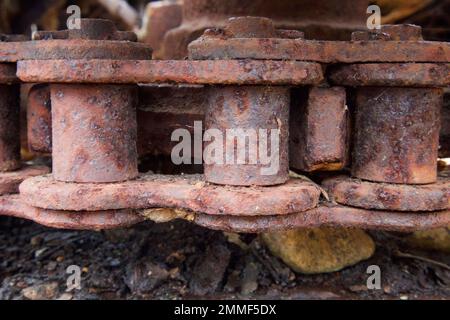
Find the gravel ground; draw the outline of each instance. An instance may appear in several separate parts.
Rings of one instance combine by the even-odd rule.
[[[81,232],[53,230],[28,222],[7,218],[0,218],[0,299],[231,299],[450,299],[450,271],[439,263],[450,264],[450,256],[442,253],[421,252],[405,247],[400,235],[379,232],[371,233],[377,244],[376,255],[369,260],[336,273],[317,275],[303,275],[294,273],[278,259],[270,255],[255,235],[242,235],[239,240],[234,236],[201,228],[182,221],[158,225],[151,223],[146,223],[127,229],[104,232]],[[367,266],[376,264],[382,268],[382,290],[367,290]],[[77,265],[82,269],[81,290],[67,291],[67,267]],[[398,257],[398,250],[412,254],[415,258]],[[419,257],[425,257],[433,261],[423,261]]]

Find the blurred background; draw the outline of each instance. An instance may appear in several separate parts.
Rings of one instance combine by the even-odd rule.
[[[137,31],[140,40],[154,46],[160,58],[183,58],[185,44],[198,37],[206,27],[220,27],[228,17],[240,15],[254,15],[267,16],[275,20],[278,27],[301,28],[309,38],[347,40],[351,32],[347,29],[363,28],[368,15],[365,11],[368,5],[375,4],[380,5],[383,24],[402,23],[412,23],[420,25],[424,28],[424,38],[430,40],[450,40],[449,27],[450,0],[329,0],[325,1],[297,0],[178,0],[153,1],[143,0],[79,0],[75,1],[61,0],[0,0],[0,33],[30,34],[32,24],[39,30],[53,30],[65,28],[67,19],[66,8],[74,4],[81,8],[83,18],[105,18],[114,20],[120,29]],[[176,42],[167,44],[170,48],[164,53],[158,51],[165,42]]]

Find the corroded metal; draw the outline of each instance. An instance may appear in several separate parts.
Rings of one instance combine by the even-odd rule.
[[[314,208],[319,204],[320,190],[315,184],[296,179],[291,180],[283,185],[275,187],[256,187],[248,188],[212,185],[205,182],[204,177],[200,175],[166,176],[154,175],[142,175],[138,179],[121,183],[105,184],[86,183],[80,184],[67,183],[56,181],[50,176],[38,177],[26,180],[20,187],[21,197],[27,204],[37,207],[56,210],[91,211],[126,209],[170,208],[181,209],[213,215],[242,215],[246,216],[269,215],[282,215],[304,211]]]
[[[190,58],[196,60],[225,59],[248,59],[291,60],[310,61],[324,63],[347,63],[370,62],[428,62],[432,63],[439,62],[450,63],[450,44],[445,42],[415,41],[408,42],[402,41],[325,41],[294,39],[227,39],[209,34],[205,35],[189,45]]]
[[[32,177],[48,174],[51,170],[47,167],[43,166],[30,166],[26,165],[21,167],[17,170],[8,172],[2,172],[0,175],[0,195],[13,194],[19,193],[19,185],[25,180]]]
[[[326,227],[371,229],[402,232],[411,232],[419,230],[427,230],[447,226],[450,222],[450,211],[443,211],[432,213],[417,213],[395,212],[375,210],[367,210],[336,205],[323,205],[315,209],[302,213],[293,214],[285,216],[243,217],[231,217],[233,216],[221,217],[201,214],[197,214],[194,219],[195,223],[207,228],[229,232],[252,233],[256,233],[280,231],[299,228],[305,228]]]
[[[18,66],[18,77],[25,82],[74,83],[113,83],[117,84],[138,83],[174,83],[193,84],[280,85],[301,85],[318,84],[323,81],[323,74],[321,66],[315,63],[291,61],[262,61],[250,60],[228,61],[151,61],[133,60],[129,61],[109,60],[90,60],[61,60],[39,61],[19,61]]]
[[[348,163],[349,157],[349,133],[350,129],[349,112],[346,102],[346,93],[344,87],[334,87],[330,88],[314,88],[310,89],[308,97],[304,92],[295,92],[293,95],[293,100],[291,104],[290,135],[290,166],[296,169],[309,172],[314,171],[334,171],[343,169]]]
[[[137,90],[136,86],[94,85],[51,85],[53,149],[53,175],[57,180],[69,182],[97,182],[102,183],[128,180],[137,177],[137,151],[136,142],[137,138],[136,109]]]
[[[97,19],[81,19],[80,29],[76,29],[59,31],[39,31],[34,34],[35,41],[11,42],[0,42],[0,62],[16,62],[22,60],[85,59],[106,59],[127,60],[131,59],[142,60],[146,60],[151,59],[152,51],[147,45],[135,42],[138,39],[134,33],[117,31],[113,23],[107,20]]]
[[[29,92],[27,102],[27,129],[28,147],[32,152],[43,153],[51,153],[52,149],[51,101],[50,86],[46,84],[39,84],[32,87]]]
[[[289,159],[288,155],[289,133],[289,106],[290,100],[289,89],[284,87],[240,86],[226,86],[222,87],[214,87],[209,90],[209,107],[206,114],[206,130],[218,130],[221,134],[221,138],[213,137],[211,142],[205,143],[205,151],[213,145],[219,147],[214,152],[222,154],[216,155],[211,155],[211,162],[204,165],[206,181],[218,184],[247,186],[256,185],[275,185],[285,183],[289,178]]]
[[[440,117],[440,112],[442,105],[442,89],[379,87],[364,87],[358,89],[356,119],[355,123],[352,174],[355,177],[371,181],[381,182],[411,184],[424,184],[437,182],[437,157],[439,141]]]
[[[441,123],[442,125],[440,137],[440,145],[439,156],[443,158],[450,158],[450,94],[448,91],[444,96],[444,105],[442,111]]]
[[[361,64],[343,65],[331,69],[329,77],[332,83],[348,86],[393,86],[424,87],[444,87],[450,85],[450,64],[405,63],[404,64],[386,63],[378,63],[376,64]]]
[[[145,219],[134,211],[130,210],[103,211],[84,213],[86,212],[60,211],[52,211],[31,207],[22,202],[19,195],[0,196],[0,215],[10,216],[23,219],[27,219],[48,227],[61,229],[82,230],[92,230],[96,231],[120,228],[125,228],[143,222]]]
[[[21,167],[20,148],[20,129],[19,106],[19,95],[20,89],[19,85],[4,85],[0,84],[0,172],[13,171]]]
[[[450,179],[446,178],[439,179],[436,183],[427,185],[413,185],[393,184],[373,183],[343,176],[340,177],[332,178],[326,180],[322,183],[336,202],[346,205],[356,207],[367,209],[411,212],[420,211],[433,211],[446,210],[450,209]]]

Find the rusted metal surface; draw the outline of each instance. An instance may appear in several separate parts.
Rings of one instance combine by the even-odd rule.
[[[411,212],[418,211],[433,211],[446,210],[450,209],[450,179],[446,178],[439,179],[436,183],[427,185],[412,185],[373,183],[343,176],[335,178],[327,179],[323,184],[335,201],[341,204],[356,207],[367,209]]]
[[[154,155],[161,155],[170,156],[174,147],[178,142],[171,141],[172,132],[177,129],[187,129],[193,136],[194,132],[193,125],[195,121],[204,122],[205,114],[208,102],[207,91],[203,86],[169,85],[141,85],[139,89],[139,105],[137,111],[137,118],[138,138],[137,147],[139,156]],[[35,85],[30,92],[28,99],[28,143],[31,151],[41,153],[51,153],[52,149],[51,120],[51,108],[50,89],[48,85]]]
[[[395,41],[416,41],[423,40],[422,33],[422,29],[420,26],[408,24],[404,24],[402,25],[382,25],[380,29],[367,30],[361,31],[357,31],[352,33],[352,41],[370,41],[374,40]]]
[[[174,147],[179,143],[171,140],[172,132],[178,129],[183,129],[188,130],[192,137],[194,136],[194,122],[198,121],[204,123],[206,110],[208,105],[208,93],[204,86],[182,86],[172,85],[156,86],[152,86],[140,86],[139,91],[139,105],[137,114],[138,134],[138,153],[140,156],[149,155],[163,155],[170,156]]]
[[[182,59],[188,55],[187,48],[188,44],[200,36],[207,28],[220,28],[225,26],[229,18],[239,16],[250,16],[267,17],[272,19],[276,28],[303,30],[309,38],[332,40],[348,40],[350,31],[365,27],[366,11],[370,1],[364,0],[353,1],[331,0],[320,2],[309,0],[281,0],[277,1],[255,0],[185,0],[183,8],[183,22],[179,27],[168,32],[164,41],[164,59]]]
[[[21,167],[20,150],[20,130],[19,107],[19,91],[20,89],[19,85],[4,85],[0,84],[0,172],[4,172],[16,170]]]
[[[12,84],[17,83],[20,81],[19,80],[16,76],[16,65],[11,63],[0,63],[0,84]]]
[[[243,217],[232,217],[230,216],[222,217],[200,214],[196,215],[194,221],[197,224],[207,228],[229,232],[252,233],[274,232],[292,229],[303,228],[326,227],[371,229],[402,232],[411,232],[419,230],[427,230],[441,227],[449,225],[450,221],[450,210],[432,213],[403,213],[374,210],[373,211],[342,206],[331,206],[323,205],[315,209],[302,213],[298,213],[285,216]]]
[[[272,187],[254,187],[248,188],[212,185],[205,182],[204,177],[200,175],[167,176],[153,175],[142,175],[138,179],[121,183],[107,184],[79,184],[58,182],[50,176],[32,178],[25,181],[20,187],[21,197],[29,205],[42,208],[56,210],[95,211],[103,210],[128,209],[167,208],[181,209],[213,215],[241,215],[246,216],[269,215],[282,215],[309,210],[317,206],[319,201],[320,191],[318,187],[312,183],[296,179],[291,180],[283,185]]]
[[[324,205],[309,211],[282,216],[245,217],[233,216],[217,216],[198,213],[193,214],[188,220],[203,227],[230,232],[251,233],[257,233],[286,230],[298,228],[310,228],[323,226],[338,227],[352,227],[366,229],[372,229],[403,232],[412,232],[418,230],[425,230],[437,228],[450,224],[450,211],[444,211],[432,213],[403,213],[380,211],[372,211],[342,206],[331,206]],[[48,210],[31,207],[22,202],[18,195],[0,197],[0,215],[4,215],[31,220],[43,225],[54,228],[81,230],[103,230],[128,227],[140,223],[145,220],[140,211],[128,210],[85,212],[61,211]]]
[[[63,59],[67,60],[86,59],[150,60],[152,56],[152,50],[147,45],[134,42],[138,39],[135,34],[131,32],[122,32],[117,30],[111,21],[99,19],[81,19],[81,28],[77,29],[58,31],[39,31],[34,34],[35,41],[15,42],[0,42],[0,62],[16,62],[22,60],[42,60]]]
[[[444,96],[444,105],[442,111],[441,123],[442,125],[440,139],[440,145],[439,156],[443,158],[450,158],[450,94],[448,91]]]
[[[362,179],[378,182],[413,184],[425,184],[437,182],[437,159],[439,140],[440,118],[440,112],[442,104],[442,89],[434,89],[405,88],[389,87],[364,87],[358,89],[356,115],[354,135],[354,145],[352,171],[353,176]]]
[[[221,36],[219,37],[206,34],[189,45],[189,57],[194,60],[229,59],[295,60],[327,63],[387,62],[450,62],[450,43],[442,42],[419,41],[415,42],[397,41],[326,41],[291,39],[247,39],[235,38],[225,39]]]
[[[291,61],[259,61],[251,60],[229,61],[146,61],[92,60],[62,60],[40,61],[19,61],[18,66],[18,77],[25,82],[74,83],[114,83],[118,84],[129,83],[176,83],[193,84],[282,85],[300,85],[319,84],[324,80],[321,65],[314,63]]]
[[[23,42],[0,43],[0,62],[17,62],[23,60],[43,60],[66,59],[105,59],[128,60],[147,60],[152,58],[152,50],[145,44],[123,41],[81,40],[72,39],[70,40],[47,40]]]
[[[291,104],[290,137],[290,166],[296,169],[309,172],[314,171],[334,171],[343,169],[348,163],[349,157],[349,112],[346,103],[346,93],[344,87],[333,87],[329,88],[314,88],[310,89],[308,97],[304,92],[296,92]]]
[[[144,218],[132,210],[101,211],[95,212],[88,212],[54,211],[47,210],[31,207],[23,203],[18,195],[0,196],[0,215],[8,216],[31,220],[42,225],[53,228],[77,230],[91,230],[96,231],[128,227],[144,221]]]
[[[211,142],[205,143],[205,149],[214,148],[212,145],[220,147],[214,152],[223,152],[219,155],[211,155],[211,163],[204,163],[206,181],[219,184],[242,186],[261,185],[274,185],[286,182],[289,178],[289,160],[288,155],[289,133],[289,110],[290,96],[289,89],[285,87],[238,86],[226,86],[209,88],[209,107],[206,114],[206,130],[219,130],[222,136],[222,141],[216,141],[213,137]],[[263,158],[269,158],[270,163],[263,162]],[[238,130],[233,138],[231,130]],[[266,173],[272,165],[274,170]],[[262,147],[265,140],[267,148]]]
[[[76,28],[68,30],[54,31],[37,31],[33,33],[33,40],[77,39],[86,40],[109,40],[126,41],[137,42],[137,36],[134,32],[124,31],[118,31],[115,25],[112,21],[103,19],[85,19],[80,19],[80,28]]]
[[[411,63],[401,64],[385,63],[379,64],[356,64],[339,66],[330,70],[329,77],[332,83],[348,86],[393,86],[424,87],[444,87],[450,85],[450,64],[433,64]]]
[[[69,182],[95,182],[100,183],[122,181],[137,177],[137,149],[136,144],[137,136],[136,111],[137,87],[133,86],[95,85],[51,85],[53,148],[53,175],[57,180]]]
[[[52,149],[51,101],[50,94],[50,86],[46,84],[39,84],[32,87],[29,92],[27,102],[27,127],[28,147],[32,152],[43,153],[51,153]]]
[[[23,166],[23,167],[15,171],[8,172],[4,172],[0,173],[0,195],[13,194],[19,193],[19,185],[25,180],[32,177],[48,174],[51,170],[47,167],[43,166]]]

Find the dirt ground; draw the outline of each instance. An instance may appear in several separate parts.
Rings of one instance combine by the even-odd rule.
[[[397,255],[398,250],[444,263],[450,264],[450,256],[442,253],[420,252],[404,247],[401,235],[379,232],[371,233],[377,244],[376,255],[369,260],[336,273],[317,275],[307,275],[295,274],[279,260],[268,253],[255,235],[241,235],[242,244],[221,232],[211,231],[180,221],[158,225],[151,223],[142,224],[129,229],[104,232],[81,232],[54,230],[31,223],[8,218],[0,218],[0,299],[22,299],[26,297],[58,299],[277,299],[450,299],[450,270],[434,262],[425,262],[416,258],[402,258]],[[82,270],[81,289],[66,293],[67,269],[69,265],[78,265]],[[381,266],[382,290],[367,290],[367,267],[374,264]]]

